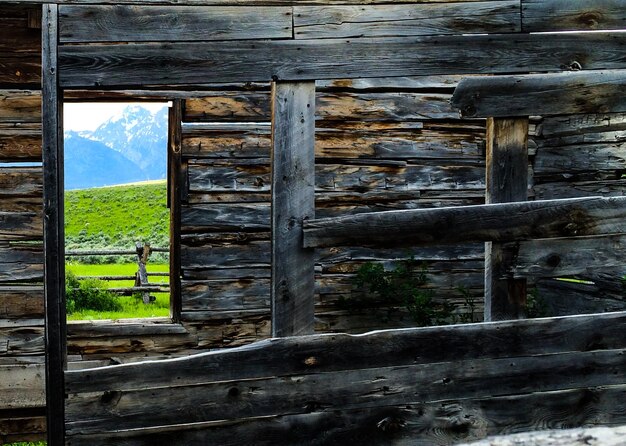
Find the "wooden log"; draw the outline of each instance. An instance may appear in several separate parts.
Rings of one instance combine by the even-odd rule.
[[[592,2],[581,0],[552,0],[548,1],[536,0],[522,0],[522,28],[524,32],[568,31],[575,30],[596,30],[623,29],[626,21],[626,3],[622,0],[596,0]]]
[[[617,113],[611,114],[596,114],[565,116],[558,116],[548,117],[542,120],[538,130],[538,136],[546,137],[551,137],[585,133],[626,130],[626,115]]]
[[[39,282],[43,279],[44,263],[44,257],[41,245],[32,244],[28,242],[24,243],[12,242],[0,242],[0,283],[25,282]]]
[[[170,316],[173,322],[179,322],[182,309],[181,275],[182,275],[181,252],[182,203],[185,198],[186,183],[187,179],[182,166],[182,131],[183,101],[177,98],[173,103],[168,115],[168,195],[167,200],[170,211],[169,216],[170,220],[169,243],[169,272],[170,294]]]
[[[13,122],[22,123],[26,122],[39,123],[41,120],[41,96],[39,92],[26,90],[0,90],[0,102],[2,106],[0,109],[0,122]]]
[[[202,381],[194,385],[105,392],[80,395],[69,394],[67,406],[67,429],[69,434],[153,427],[173,424],[171,414],[177,413],[175,424],[179,424],[287,414],[362,408],[469,398],[484,398],[496,395],[514,395],[623,384],[626,371],[626,359],[620,349],[588,352],[575,352],[496,359],[477,359],[439,363],[359,369],[299,375],[290,378],[278,377],[206,383]],[[147,410],[150,401],[159,402]]]
[[[42,7],[42,140],[44,183],[43,195],[44,203],[44,229],[45,269],[44,283],[45,307],[46,404],[47,424],[47,443],[51,445],[60,445],[65,443],[64,373],[67,358],[66,343],[65,280],[64,249],[64,210],[63,199],[64,191],[63,132],[63,102],[62,93],[59,87],[58,42],[58,5],[48,4]]]
[[[623,266],[625,264],[623,250],[626,239],[623,235],[612,235],[614,236],[579,238],[573,238],[527,241],[519,243],[519,251],[514,263],[507,270],[502,271],[502,275],[513,273],[514,277],[562,277],[590,272],[595,269],[600,270],[607,268],[625,270]]]
[[[251,231],[259,230],[266,231],[270,230],[270,203],[236,204],[215,204],[197,205],[190,207],[185,207],[182,211],[182,219],[181,223],[183,232],[213,231],[236,231],[240,230]]]
[[[4,162],[16,161],[23,162],[40,162],[42,154],[41,147],[41,133],[39,130],[25,129],[8,129],[0,127],[0,159]]]
[[[574,444],[584,438],[595,443],[607,446],[618,446],[626,441],[626,427],[622,426],[613,428],[604,426],[600,427],[589,427],[561,430],[563,429],[546,430],[490,437],[480,442],[472,443],[473,446],[503,446],[513,444],[521,446],[568,446]]]
[[[508,119],[488,118],[487,123],[487,159],[485,200],[486,204],[520,201],[526,201],[528,184],[528,151],[527,147],[528,129],[528,118]],[[522,318],[526,298],[526,284],[525,280],[509,279],[502,279],[502,271],[512,264],[516,254],[515,248],[503,246],[497,243],[485,242],[485,321]]]
[[[484,241],[502,242],[527,239],[593,235],[626,232],[626,226],[622,224],[626,217],[626,198],[602,198],[598,197],[564,200],[522,202],[446,208],[422,209],[369,213],[333,218],[307,221],[304,225],[304,247],[413,245]]]
[[[60,23],[59,36],[61,43],[74,42],[163,41],[195,41],[255,39],[283,39],[292,37],[292,8],[282,6],[248,7],[213,7],[149,6],[137,7],[122,5],[109,6],[69,5],[60,7],[59,14]]]
[[[266,446],[298,444],[316,438],[315,444],[339,445],[359,441],[365,444],[385,444],[397,446],[417,443],[427,446],[436,446],[474,440],[501,433],[520,432],[548,427],[590,425],[597,422],[597,414],[602,414],[603,423],[618,425],[625,422],[623,401],[626,395],[625,386],[610,386],[591,389],[580,389],[513,396],[498,396],[489,398],[427,402],[394,406],[374,406],[367,409],[316,411],[306,414],[288,414],[277,416],[252,418],[228,421],[166,426],[100,434],[76,434],[71,436],[72,445],[87,446],[101,442],[118,446],[139,446],[160,441],[181,445],[207,442],[228,446],[236,446],[244,442]]]
[[[290,81],[313,79],[451,74],[502,73],[525,73],[530,66],[535,72],[554,72],[570,66],[575,60],[584,69],[626,69],[626,58],[622,50],[626,37],[619,33],[567,33],[549,35],[527,34],[391,38],[329,39],[300,41],[292,40],[275,40],[264,42],[260,47],[257,41],[182,43],[160,44],[156,43],[71,45],[60,47],[59,59],[61,84],[62,88],[127,87],[146,85],[190,85],[206,83],[267,81],[271,79]]]
[[[156,5],[212,6],[223,6],[227,5],[244,6],[246,5],[259,6],[259,0],[124,0],[123,4],[143,6],[151,4]],[[57,0],[57,4],[100,4],[104,5],[109,4],[117,5],[119,2],[112,0]],[[334,3],[339,4],[362,4],[364,0],[312,0],[308,3],[330,4]],[[265,4],[269,6],[284,4],[282,5],[292,6],[293,0],[266,0]],[[37,4],[46,3],[47,0],[23,0],[19,3],[28,4]],[[450,0],[420,0],[420,3],[437,3],[446,2]],[[365,0],[369,3],[384,3],[384,0]],[[415,0],[399,0],[398,3],[415,3]],[[473,2],[479,0],[453,0],[456,2]]]
[[[0,440],[5,444],[17,443],[21,441],[29,441],[34,442],[45,441],[46,430],[45,425],[46,419],[43,408],[33,408],[26,411],[21,410],[11,411],[0,417]]]
[[[309,334],[313,332],[314,316],[314,250],[302,248],[302,228],[303,222],[314,217],[315,162],[314,157],[315,117],[315,82],[287,83],[277,82],[272,84],[272,189],[271,222],[272,237],[271,256],[272,279],[271,286],[272,336],[277,337]]]
[[[22,212],[6,212],[0,211],[0,240],[42,240],[43,226],[42,217],[40,213]]]
[[[37,355],[42,356],[44,353],[44,327],[40,325],[35,326],[0,328],[0,355],[4,357],[16,357]]]
[[[347,93],[319,92],[316,96],[316,119],[323,121],[344,121],[348,115],[351,120],[386,121],[396,121],[434,119],[454,119],[458,117],[456,110],[449,105],[450,94],[402,92],[379,92]],[[267,121],[270,116],[270,98],[267,92],[216,92],[202,97],[187,99],[184,118],[185,122],[220,121],[231,121],[235,119],[243,121]]]
[[[476,2],[471,4],[451,3],[400,5],[321,6],[294,6],[294,38],[299,39],[313,39],[363,37],[436,35],[482,33],[503,33],[520,31],[519,14],[519,0],[505,0],[504,1]]]
[[[0,318],[7,319],[23,319],[31,317],[39,317],[43,318],[44,314],[44,305],[43,288],[40,286],[10,286],[0,288]]]
[[[582,71],[576,72],[530,75],[484,77],[467,78],[459,83],[452,98],[452,105],[460,109],[462,117],[496,117],[542,115],[556,115],[590,113],[606,113],[626,111],[626,102],[619,93],[626,87],[626,69],[588,72]]]
[[[620,287],[618,296],[610,294],[605,288],[593,283],[581,283],[550,279],[544,279],[537,282],[536,287],[537,297],[545,304],[545,315],[556,316],[599,313],[617,311],[626,311],[626,303],[623,298],[621,287],[621,274],[616,273],[612,281]]]
[[[45,391],[44,387],[45,373],[45,369],[44,364],[17,364],[15,365],[0,365],[0,374],[3,378],[0,382],[0,405],[3,410],[45,406]]]
[[[543,177],[573,172],[606,171],[610,175],[620,171],[626,169],[626,144],[620,143],[607,143],[564,145],[557,147],[545,147],[539,148],[535,157],[534,171],[539,180]]]
[[[183,311],[208,310],[220,311],[225,310],[252,309],[269,309],[270,299],[270,281],[266,279],[238,279],[232,280],[190,281],[183,281],[182,288],[184,292]]]
[[[109,390],[126,390],[168,386],[173,382],[184,385],[204,380],[209,372],[213,381],[242,380],[249,378],[300,375],[316,372],[323,372],[454,361],[470,360],[474,358],[509,358],[570,351],[589,351],[603,348],[616,349],[623,347],[622,325],[626,317],[624,313],[576,316],[535,320],[525,320],[399,330],[378,331],[361,335],[321,334],[312,336],[274,339],[235,349],[202,353],[185,358],[88,370],[66,372],[68,393],[103,392]],[[145,375],[146,366],[153,372]],[[433,336],[437,336],[438,342],[432,343]],[[232,312],[236,319],[241,313]]]
[[[8,198],[18,197],[22,198],[27,197],[35,197],[41,199],[43,190],[43,178],[42,169],[37,167],[0,167],[0,195],[3,199]]]

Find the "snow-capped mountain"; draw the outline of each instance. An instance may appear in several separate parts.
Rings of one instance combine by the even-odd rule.
[[[167,161],[167,138],[168,110],[166,106],[154,114],[139,105],[132,105],[125,108],[121,114],[112,117],[99,126],[95,131],[65,132],[66,153],[65,157],[66,171],[66,188],[70,188],[68,183],[75,184],[73,188],[92,187],[102,185],[119,184],[132,181],[162,179],[166,177]],[[83,166],[83,169],[67,169],[74,163]],[[94,185],[94,178],[102,178],[105,183]],[[110,164],[107,159],[103,147],[109,149]],[[121,164],[128,166],[134,173],[128,172]],[[83,144],[87,148],[81,152],[79,144]],[[82,172],[90,172],[88,176],[83,176]],[[114,171],[112,162],[119,171]],[[76,178],[72,177],[73,173],[80,176]],[[119,178],[111,183],[112,178]]]

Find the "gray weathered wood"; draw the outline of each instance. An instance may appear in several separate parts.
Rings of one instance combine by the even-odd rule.
[[[0,160],[5,161],[34,162],[41,161],[42,152],[41,149],[41,132],[39,129],[21,128],[11,128],[7,129],[0,124]]]
[[[519,244],[519,251],[514,264],[501,273],[505,274],[512,272],[515,277],[562,277],[570,275],[583,274],[587,272],[609,268],[613,269],[618,268],[626,273],[624,248],[626,244],[626,235],[614,235],[613,236],[555,239],[526,241]]]
[[[0,103],[3,105],[0,108],[0,122],[18,122],[22,123],[27,122],[37,123],[41,122],[41,96],[39,92],[26,90],[0,90]]]
[[[43,175],[42,168],[34,167],[6,167],[0,167],[0,196],[4,200],[14,197],[18,197],[22,198],[29,197],[35,197],[41,199],[43,191]]]
[[[0,318],[9,319],[16,319],[18,320],[33,317],[39,317],[43,318],[44,314],[44,303],[43,288],[40,286],[28,286],[20,285],[18,286],[4,286],[0,288]]]
[[[494,241],[499,242],[538,238],[596,235],[626,232],[626,198],[599,198],[522,202],[459,207],[408,210],[361,214],[341,217],[309,221],[304,223],[304,247],[355,246],[375,246],[458,243],[472,241]]]
[[[45,394],[44,383],[45,369],[44,364],[17,364],[15,365],[0,365],[0,376],[2,376],[2,380],[0,380],[0,406],[4,409],[10,409],[36,407],[45,405]]]
[[[462,117],[493,117],[551,115],[622,112],[626,110],[626,101],[621,93],[626,87],[626,70],[611,70],[607,71],[578,72],[530,75],[482,77],[467,78],[459,83],[452,99],[452,105],[460,109]]]
[[[78,5],[101,4],[111,4],[115,5],[122,4],[142,6],[151,4],[158,5],[178,5],[201,6],[221,6],[228,5],[243,6],[250,5],[257,6],[262,5],[264,6],[281,5],[293,6],[293,0],[265,0],[261,1],[257,0],[56,0],[56,3],[62,5],[67,4]],[[345,4],[349,4],[353,3],[357,4],[384,3],[384,0],[308,0],[307,3],[332,4],[332,3]],[[46,3],[46,0],[19,0],[23,4],[39,4]],[[420,3],[438,3],[450,1],[451,0],[420,0]],[[415,3],[415,0],[398,0],[399,3]],[[473,2],[481,0],[452,0],[455,2]]]
[[[109,390],[127,390],[166,386],[174,382],[183,385],[205,380],[208,373],[213,381],[243,380],[249,378],[298,375],[314,372],[365,369],[385,366],[443,362],[476,358],[509,358],[554,353],[561,351],[587,351],[605,348],[615,349],[623,347],[623,324],[626,319],[626,313],[610,313],[600,315],[574,316],[536,320],[524,320],[400,330],[377,331],[361,335],[329,334],[268,340],[235,349],[202,353],[188,357],[164,361],[140,363],[97,369],[66,372],[68,393],[102,392]],[[146,375],[145,368],[150,368],[152,373]],[[433,337],[438,338],[436,343],[432,342]]]
[[[202,383],[186,386],[176,386],[69,396],[67,409],[68,423],[68,434],[130,429],[172,424],[172,413],[177,413],[176,424],[310,412],[324,410],[365,408],[375,405],[381,406],[469,398],[483,398],[495,395],[514,395],[607,385],[623,385],[626,372],[626,360],[621,349],[607,350],[587,352],[573,352],[525,357],[494,359],[476,359],[429,364],[382,367],[307,374],[286,379],[281,377]]]
[[[476,2],[471,4],[455,3],[441,3],[397,5],[321,6],[294,6],[294,35],[296,39],[314,39],[356,37],[436,35],[455,34],[520,32],[519,0],[496,1]]]
[[[567,33],[546,35],[528,34],[418,37],[402,38],[364,38],[347,41],[342,39],[264,41],[262,45],[255,41],[184,43],[159,44],[155,43],[85,45],[69,45],[60,48],[60,77],[62,87],[130,87],[140,85],[190,85],[214,82],[243,82],[277,80],[291,80],[447,74],[505,73],[525,73],[531,68],[538,73],[559,71],[576,61],[585,69],[626,69],[626,56],[622,50],[626,36],[619,33]]]
[[[68,6],[60,6],[59,13],[60,26],[59,37],[61,43],[74,42],[164,41],[194,41],[292,38],[292,7],[219,7],[145,6],[141,7],[120,5],[110,6]]]
[[[302,248],[302,222],[314,218],[315,162],[314,158],[315,112],[315,82],[287,83],[277,82],[272,84],[272,196],[271,217],[272,239],[272,282],[271,287],[272,335],[277,337],[312,333],[314,321],[314,250]]]
[[[118,446],[140,446],[161,441],[174,445],[185,445],[207,442],[228,446],[237,446],[243,443],[267,446],[299,444],[305,442],[316,445],[346,445],[358,439],[362,444],[404,446],[413,445],[436,446],[480,439],[488,435],[542,429],[548,426],[568,426],[589,425],[597,422],[597,414],[602,414],[602,422],[606,424],[622,424],[626,422],[624,402],[626,395],[626,386],[609,386],[592,389],[582,389],[512,396],[419,403],[410,405],[382,406],[351,410],[316,411],[306,414],[294,414],[229,421],[167,426],[130,431],[72,435],[72,445],[88,446],[98,442]]]
[[[64,370],[66,366],[66,334],[64,252],[63,159],[62,93],[59,87],[59,69],[57,57],[58,25],[58,6],[51,4],[43,5],[42,29],[42,135],[44,182],[44,210],[45,294],[45,317],[46,388],[47,444],[51,446],[61,446],[65,443],[64,404]]]
[[[528,118],[508,119],[488,118],[487,123],[487,157],[485,203],[502,203],[520,201],[526,201],[528,182],[528,150],[527,146],[528,130]],[[498,243],[486,242],[485,247],[485,308],[484,321],[523,318],[523,310],[526,300],[526,281],[518,279],[502,279],[502,273],[511,263],[516,254],[514,248],[504,247]]]
[[[573,30],[593,30],[624,29],[626,25],[626,2],[622,0],[596,0],[592,1],[584,0],[522,0],[522,27],[524,32],[568,31]]]

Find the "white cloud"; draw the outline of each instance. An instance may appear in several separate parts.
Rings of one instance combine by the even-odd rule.
[[[138,105],[145,108],[154,113],[167,105],[167,103],[150,103],[146,102],[140,103],[109,103],[100,102],[96,103],[64,103],[64,130],[82,131],[85,130],[93,131],[101,124],[113,116],[121,114],[126,107],[132,105]]]

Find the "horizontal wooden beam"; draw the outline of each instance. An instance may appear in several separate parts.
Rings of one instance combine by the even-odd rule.
[[[522,0],[522,28],[524,32],[570,31],[575,30],[595,30],[624,29],[626,22],[626,0]]]
[[[146,6],[142,7],[118,5],[71,6],[67,5],[59,8],[59,38],[61,43],[70,42],[168,41],[195,41],[292,38],[292,8],[287,6],[250,7],[246,6],[210,7],[160,6]]]
[[[143,6],[147,5],[206,6],[222,6],[227,5],[244,6],[248,5],[252,6],[295,5],[302,3],[307,4],[317,4],[321,5],[332,4],[354,4],[358,5],[365,4],[388,3],[390,0],[57,0],[53,1],[47,0],[13,0],[22,4],[44,4],[49,3],[62,5],[66,4],[77,5],[103,4],[101,5],[132,5]],[[421,3],[457,3],[455,2],[470,3],[484,0],[417,0]],[[416,3],[416,0],[395,0],[394,3]],[[496,0],[485,0],[487,1],[494,1]]]
[[[521,202],[427,209],[408,210],[368,213],[307,221],[304,225],[304,247],[418,245],[486,241],[496,241],[501,242],[541,238],[594,235],[626,232],[626,197],[606,198],[593,197],[560,200]]]
[[[470,118],[485,117],[503,117],[541,115],[606,113],[626,111],[626,99],[623,94],[626,84],[626,70],[592,71],[581,71],[561,73],[467,78],[460,82],[455,91],[451,101],[452,105],[460,110],[461,116]]]
[[[585,69],[626,69],[626,33],[566,33],[549,35],[519,34],[390,38],[243,41],[231,42],[196,42],[76,45],[63,46],[59,48],[60,81],[63,88],[131,88],[144,85],[168,85],[172,87],[217,82],[246,82],[276,80],[293,80],[407,76],[445,74],[500,73],[551,72],[560,71],[573,65]]]

